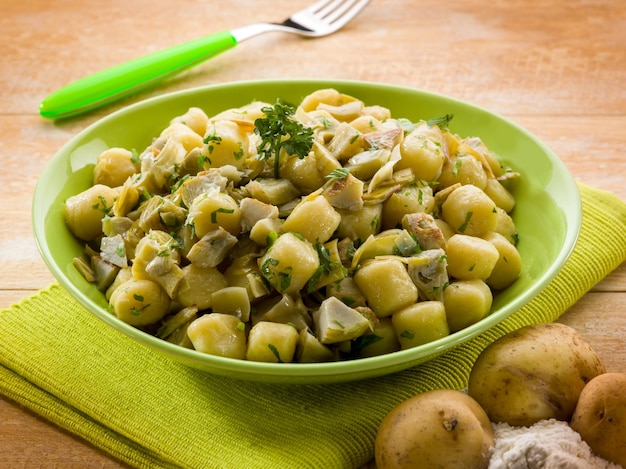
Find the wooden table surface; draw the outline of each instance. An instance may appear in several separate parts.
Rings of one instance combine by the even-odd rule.
[[[48,93],[82,76],[129,59],[213,32],[263,20],[278,20],[308,4],[309,0],[205,1],[114,0],[4,1],[0,2],[0,145],[2,196],[0,234],[0,307],[7,307],[54,282],[40,258],[31,233],[30,204],[37,178],[53,154],[77,132],[114,110],[148,97],[196,86],[249,79],[278,78],[329,78],[365,80],[415,87],[456,97],[498,112],[530,130],[560,156],[576,179],[626,198],[626,2],[618,0],[376,0],[344,30],[332,36],[313,40],[277,33],[257,37],[220,56],[141,94],[87,115],[61,122],[44,121],[38,114],[38,104]],[[122,467],[120,463],[84,441],[60,429],[3,397],[0,401],[0,467]],[[606,362],[609,371],[626,371],[626,351],[623,345],[626,328],[626,263],[621,266],[565,313],[561,320],[577,329]]]

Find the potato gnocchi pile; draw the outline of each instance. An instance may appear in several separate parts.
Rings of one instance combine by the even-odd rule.
[[[114,147],[97,156],[92,187],[66,201],[66,222],[72,233],[86,244],[86,256],[74,260],[77,269],[107,295],[111,312],[124,322],[178,345],[214,355],[265,362],[321,362],[372,356],[426,344],[469,326],[490,313],[494,291],[504,289],[518,278],[521,267],[516,228],[510,214],[516,202],[505,185],[518,174],[504,168],[479,137],[462,138],[447,129],[451,115],[415,122],[391,116],[390,110],[330,89],[320,89],[305,97],[298,106],[255,102],[211,116],[195,107],[176,117],[144,151]]]

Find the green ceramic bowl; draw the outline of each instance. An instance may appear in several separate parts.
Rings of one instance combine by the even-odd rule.
[[[564,165],[551,150],[518,125],[478,107],[446,97],[413,89],[380,84],[348,81],[296,80],[273,80],[235,83],[193,89],[149,99],[114,113],[89,127],[70,140],[51,160],[41,175],[34,194],[33,207],[34,234],[44,260],[61,285],[81,304],[108,325],[146,346],[145,353],[160,352],[175,360],[208,372],[249,380],[288,383],[322,383],[348,381],[389,374],[423,363],[483,332],[518,310],[538,294],[559,272],[575,245],[581,222],[581,202],[574,180]],[[415,120],[455,114],[449,128],[462,136],[479,136],[509,166],[522,174],[514,189],[517,204],[513,216],[520,235],[519,249],[523,262],[523,270],[518,282],[495,296],[492,313],[476,324],[429,344],[381,356],[340,362],[312,364],[271,364],[224,358],[205,354],[173,345],[125,324],[109,313],[104,295],[82,278],[72,265],[72,258],[83,255],[82,246],[70,233],[64,224],[63,210],[65,199],[90,187],[96,156],[109,147],[145,148],[174,116],[182,114],[191,106],[200,106],[209,115],[256,100],[273,103],[278,98],[295,104],[315,89],[332,87],[363,100],[367,104],[378,104],[390,108],[394,116]]]

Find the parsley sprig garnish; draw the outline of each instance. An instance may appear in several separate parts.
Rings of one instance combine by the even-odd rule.
[[[282,103],[278,100],[273,107],[265,106],[261,110],[266,116],[255,120],[255,133],[261,137],[261,142],[258,148],[260,160],[268,160],[274,156],[274,176],[279,179],[280,152],[283,147],[288,155],[296,155],[301,160],[308,155],[313,145],[313,130],[290,117],[295,113],[295,108],[288,104]]]
[[[444,129],[448,127],[450,122],[454,116],[453,114],[445,114],[444,116],[433,118],[426,121],[427,125],[432,126],[436,125],[440,127],[442,129]]]

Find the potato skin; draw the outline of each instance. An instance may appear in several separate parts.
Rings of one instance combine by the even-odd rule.
[[[514,426],[529,426],[541,420],[553,418],[564,421],[570,420],[582,389],[594,377],[605,372],[605,367],[599,357],[573,328],[559,323],[552,323],[527,326],[507,334],[491,344],[481,352],[471,371],[467,391],[485,410],[493,423],[504,422]]]
[[[620,465],[626,468],[626,373],[606,373],[593,378],[582,390],[570,424],[573,429],[578,432],[596,455]]]
[[[493,429],[486,414],[476,401],[461,391],[438,389],[417,395],[404,401],[391,410],[383,420],[378,430],[375,443],[375,461],[378,469],[404,468],[439,469],[452,469],[456,468],[471,469],[487,468],[490,460],[494,439]]]

